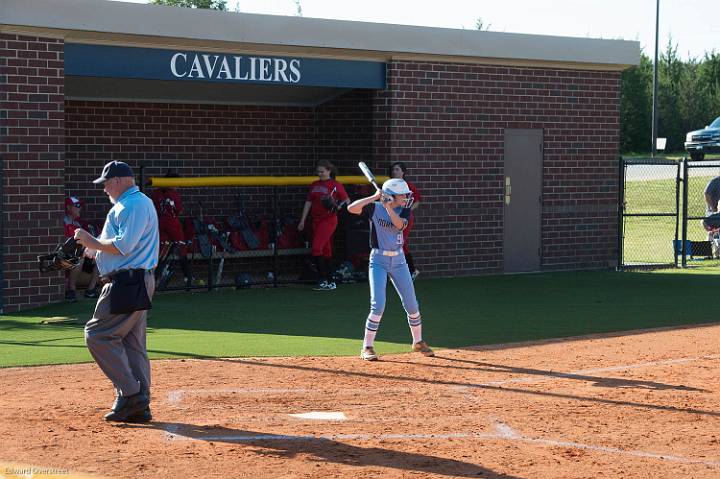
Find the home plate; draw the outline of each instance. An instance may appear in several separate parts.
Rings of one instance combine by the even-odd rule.
[[[347,420],[347,418],[343,412],[309,412],[307,413],[293,414],[289,414],[289,416],[301,419],[318,420],[329,420],[340,421]]]

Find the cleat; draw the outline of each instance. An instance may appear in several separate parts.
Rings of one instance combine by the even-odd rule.
[[[376,353],[375,352],[373,347],[366,347],[361,350],[360,356],[361,358],[362,359],[366,361],[377,361],[378,357]]]
[[[127,418],[125,422],[132,423],[146,423],[152,421],[153,417],[149,407],[143,411]]]
[[[415,352],[419,352],[423,355],[428,357],[432,357],[435,355],[434,354],[433,350],[429,347],[425,341],[419,341],[413,345],[412,350]]]
[[[330,282],[325,284],[327,285],[326,288],[328,290],[335,290],[337,287],[335,282]]]
[[[135,421],[140,417],[141,419],[145,417],[145,411],[149,409],[150,400],[146,392],[142,388],[141,391],[131,396],[117,396],[111,412],[105,415],[104,420],[110,422],[127,422],[130,420]]]
[[[317,291],[323,291],[328,289],[328,283],[324,281],[322,281],[316,287],[312,288]]]
[[[417,269],[415,269],[411,274],[411,278],[414,282],[418,276],[420,273],[421,272]]]

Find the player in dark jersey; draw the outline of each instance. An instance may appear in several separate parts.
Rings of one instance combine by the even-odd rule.
[[[409,212],[407,206],[412,194],[406,182],[401,179],[390,179],[383,184],[382,190],[371,196],[357,200],[348,206],[348,212],[357,215],[361,214],[370,221],[370,242],[371,250],[369,263],[370,303],[370,312],[367,318],[361,358],[368,361],[376,361],[378,357],[374,349],[374,342],[385,307],[388,276],[399,295],[406,313],[413,340],[412,350],[427,356],[434,356],[433,351],[422,338],[422,321],[411,275],[403,251],[404,238],[402,233],[409,223],[406,216]]]
[[[298,227],[299,232],[304,230],[308,214],[312,216],[313,237],[312,242],[312,255],[318,269],[319,283],[315,290],[336,290],[336,285],[331,277],[331,268],[333,235],[338,225],[337,209],[349,200],[345,187],[334,179],[336,171],[335,165],[323,159],[317,163],[317,172],[319,179],[311,184],[308,193]]]

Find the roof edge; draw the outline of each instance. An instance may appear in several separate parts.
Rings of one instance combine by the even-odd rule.
[[[5,31],[27,28],[54,33],[62,32],[67,41],[93,33],[96,38],[108,35],[135,36],[186,42],[200,41],[208,43],[265,45],[274,48],[298,48],[327,49],[381,54],[432,55],[447,57],[460,57],[558,63],[626,66],[640,64],[640,46],[638,41],[612,40],[536,35],[400,25],[215,11],[110,1],[83,0],[4,0],[0,4],[0,18]]]

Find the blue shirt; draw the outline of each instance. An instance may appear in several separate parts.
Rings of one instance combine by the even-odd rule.
[[[153,269],[158,265],[159,245],[159,233],[157,213],[151,200],[139,190],[136,185],[123,192],[107,215],[99,240],[112,240],[113,245],[122,254],[118,255],[98,251],[96,255],[97,266],[100,274],[105,275],[112,272],[125,269]]]
[[[708,183],[704,191],[705,194],[709,195],[712,202],[713,206],[717,207],[717,205],[720,200],[720,177],[715,177]],[[706,204],[706,212],[709,213],[714,212]]]
[[[370,222],[370,247],[387,251],[401,251],[404,241],[402,230],[397,229],[393,224],[389,215],[382,203],[378,202],[374,202],[365,206],[362,213]],[[406,220],[409,215],[411,209],[399,207],[393,210],[402,218]]]

